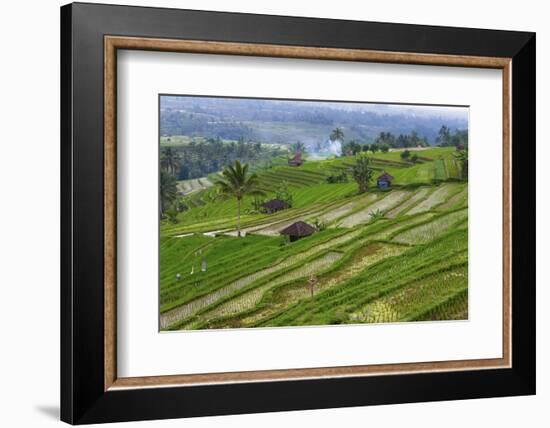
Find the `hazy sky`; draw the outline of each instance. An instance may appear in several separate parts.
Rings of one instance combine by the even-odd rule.
[[[343,110],[367,111],[382,114],[404,114],[413,116],[430,117],[450,117],[457,119],[468,120],[468,107],[458,106],[419,105],[392,104],[380,103],[371,103],[363,102],[359,103],[349,102],[311,102],[311,104]]]
[[[183,96],[187,101],[193,103],[193,99],[200,103],[205,102],[223,103],[227,101],[234,105],[234,103],[242,103],[244,108],[247,103],[261,101],[268,104],[271,103],[280,105],[289,104],[299,104],[325,108],[330,108],[338,110],[359,111],[372,112],[380,114],[401,114],[409,116],[445,118],[462,120],[468,123],[468,116],[469,108],[461,106],[416,105],[360,102],[341,102],[319,101],[283,100],[270,99],[207,97]],[[161,109],[169,99],[180,98],[176,96],[161,96]]]

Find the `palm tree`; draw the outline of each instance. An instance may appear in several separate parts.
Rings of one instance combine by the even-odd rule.
[[[338,127],[331,132],[330,137],[329,137],[331,141],[343,141],[344,139],[344,133],[342,129]]]
[[[221,193],[228,195],[233,196],[237,199],[237,233],[239,237],[241,236],[240,225],[241,201],[245,195],[260,195],[264,194],[259,188],[259,179],[256,173],[250,174],[248,171],[249,165],[247,164],[242,165],[237,159],[234,164],[226,167],[221,174],[223,177],[215,181]]]
[[[291,152],[295,154],[300,153],[305,153],[306,149],[305,144],[300,141],[295,142],[297,143],[292,143],[290,146],[290,148]]]
[[[180,156],[175,150],[170,147],[165,148],[161,154],[161,158],[160,162],[161,164],[161,168],[167,172],[176,175],[179,170],[180,166]]]

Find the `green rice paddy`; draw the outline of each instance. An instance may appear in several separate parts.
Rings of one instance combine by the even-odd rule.
[[[375,177],[385,170],[394,177],[391,190],[377,190],[373,179],[371,191],[358,196],[355,181],[330,184],[325,180],[328,175],[346,170],[355,160],[351,157],[306,162],[300,167],[279,166],[257,170],[262,188],[269,199],[282,181],[287,183],[294,202],[292,208],[270,214],[255,212],[251,197],[244,198],[241,224],[246,236],[236,237],[236,200],[219,198],[209,179],[191,180],[177,184],[189,208],[178,215],[178,223],[162,222],[160,228],[160,322],[162,330],[239,328],[468,319],[468,280],[467,183],[460,180],[460,169],[453,156],[454,148],[433,148],[419,152],[417,163],[403,161],[397,151],[372,155]],[[280,230],[299,219],[310,224],[319,219],[324,223],[323,230],[291,243],[278,234]]]

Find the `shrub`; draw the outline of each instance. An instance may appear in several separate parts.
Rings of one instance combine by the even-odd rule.
[[[286,180],[283,180],[276,190],[276,199],[278,199],[284,202],[286,202],[291,208],[293,205],[293,197],[289,189],[288,184]]]
[[[318,218],[315,218],[312,222],[315,228],[320,232],[326,230],[327,226],[326,222]]]
[[[369,213],[369,217],[373,220],[376,220],[384,217],[384,211],[377,209],[378,210]]]
[[[344,171],[339,174],[335,174],[327,176],[326,178],[326,182],[330,184],[340,183],[344,183],[348,182],[348,177],[347,173]]]
[[[176,224],[179,222],[178,215],[178,211],[176,207],[177,206],[172,205],[167,211],[166,209],[166,215],[168,219],[171,223]]]

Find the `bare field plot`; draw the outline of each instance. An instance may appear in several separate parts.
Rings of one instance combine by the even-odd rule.
[[[180,180],[177,184],[178,189],[183,195],[187,196],[191,194],[201,190],[206,189],[213,186],[213,184],[208,178],[204,177],[203,178],[193,179],[181,181]]]
[[[437,207],[437,211],[445,211],[453,209],[459,207],[462,203],[467,202],[468,192],[467,186],[463,190],[454,195],[447,201],[441,205]]]
[[[428,196],[428,198],[421,202],[416,206],[410,210],[407,214],[414,214],[429,210],[438,205],[446,201],[449,196],[455,191],[457,185],[446,184],[440,186]]]
[[[406,244],[424,244],[440,236],[458,222],[467,218],[467,210],[460,210],[438,218],[428,223],[417,226],[407,230],[397,235],[393,239],[393,241]]]
[[[351,216],[346,217],[341,221],[340,226],[350,228],[362,224],[368,223],[371,219],[371,214],[378,210],[385,211],[393,207],[411,194],[406,191],[393,191],[384,198],[374,203],[365,209],[350,215]]]
[[[422,188],[415,192],[413,196],[387,213],[386,217],[390,218],[394,218],[398,215],[412,206],[422,199],[428,194],[429,190],[428,188]]]
[[[367,196],[339,207],[329,211],[321,216],[320,219],[325,222],[330,222],[344,216],[349,213],[351,213],[354,209],[360,207],[358,206],[369,204],[373,202],[378,198],[378,194],[369,194]]]
[[[413,217],[407,217],[401,221],[369,236],[370,239],[375,240],[385,240],[390,239],[394,235],[401,229],[408,228],[415,224],[422,223],[437,215],[432,212],[425,212],[427,213],[420,214]]]

